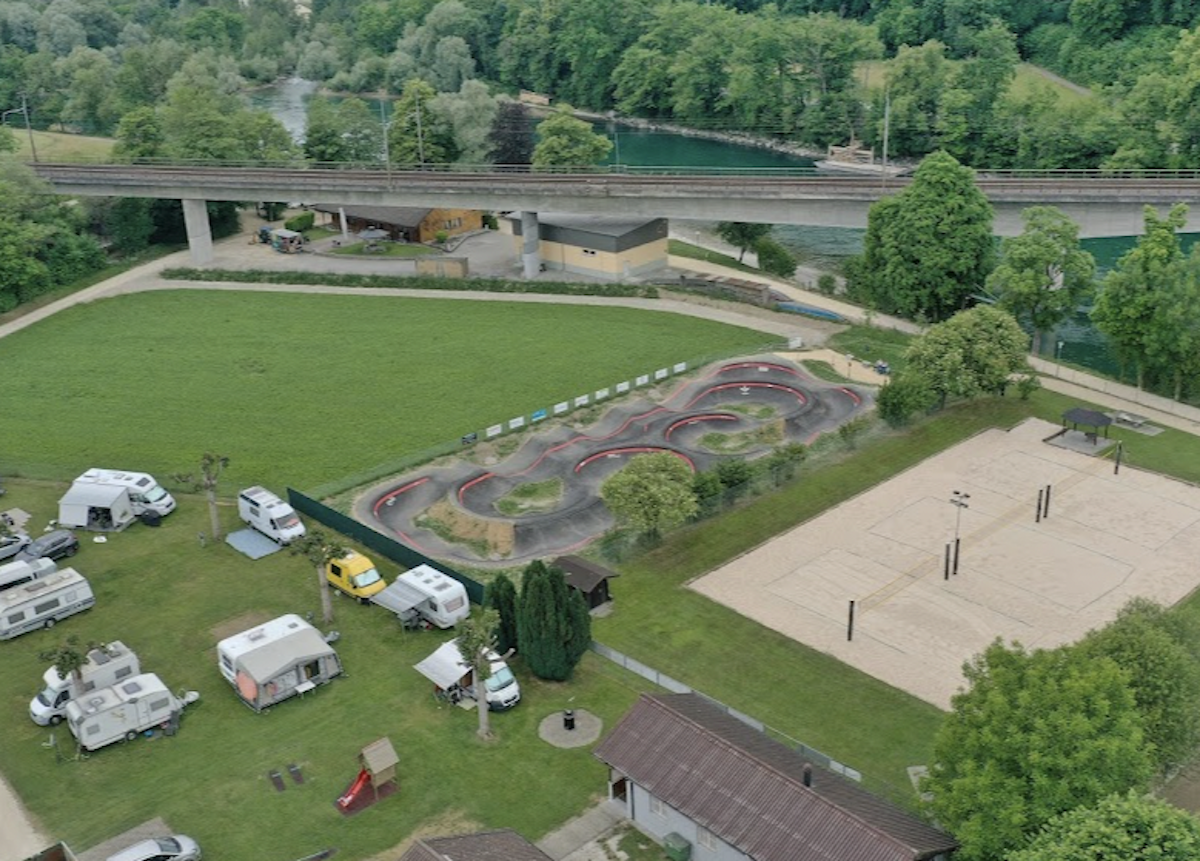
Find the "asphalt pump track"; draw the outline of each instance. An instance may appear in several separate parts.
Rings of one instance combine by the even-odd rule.
[[[863,412],[871,404],[870,390],[819,381],[795,364],[773,357],[723,362],[705,369],[699,378],[684,382],[658,402],[647,396],[614,402],[584,433],[566,422],[532,432],[515,452],[487,468],[464,458],[386,481],[360,497],[355,507],[356,518],[432,557],[478,566],[513,565],[576,551],[614,526],[614,519],[600,499],[601,483],[639,454],[667,452],[681,459],[695,472],[711,470],[722,460],[759,458],[785,442],[809,443]],[[504,550],[476,551],[487,541],[452,541],[417,522],[438,504],[449,505],[457,521],[471,523],[480,534],[504,535]],[[522,485],[561,479],[562,495],[547,509],[512,517],[502,515],[496,505]],[[772,443],[756,441],[735,453],[719,453],[701,444],[706,434],[748,434],[772,425],[779,428],[782,438]]]

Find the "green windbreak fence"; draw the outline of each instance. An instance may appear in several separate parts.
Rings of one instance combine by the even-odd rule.
[[[482,605],[485,589],[483,584],[423,554],[418,551],[351,518],[290,487],[287,489],[289,502],[293,508],[398,564],[405,570],[424,564],[428,564],[462,583],[471,601]]]

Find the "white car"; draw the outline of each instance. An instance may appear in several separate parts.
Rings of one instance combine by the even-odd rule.
[[[196,841],[187,836],[178,834],[173,836],[153,838],[141,841],[108,857],[107,861],[200,861],[202,856],[200,848]]]
[[[31,539],[27,534],[17,533],[6,534],[0,535],[0,561],[8,560],[21,552],[27,545],[31,543]]]

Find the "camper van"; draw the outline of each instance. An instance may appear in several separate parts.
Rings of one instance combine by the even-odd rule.
[[[87,580],[73,568],[66,568],[0,593],[0,639],[9,639],[38,628],[50,628],[58,621],[89,608],[94,605],[94,594]]]
[[[434,684],[437,692],[454,701],[463,696],[474,698],[478,703],[480,690],[474,679],[474,672],[462,656],[457,638],[441,645],[435,652],[414,667]],[[484,691],[489,711],[503,711],[515,706],[520,700],[519,684],[504,659],[493,651],[488,651],[490,674],[484,682]]]
[[[243,490],[238,497],[238,508],[240,518],[254,529],[280,544],[287,544],[305,535],[305,528],[293,508],[279,497],[259,485]]]
[[[142,732],[161,725],[174,726],[184,706],[198,699],[198,694],[191,692],[182,700],[171,693],[157,675],[149,673],[134,676],[115,685],[90,692],[68,703],[66,709],[67,724],[83,749],[90,751],[120,740],[133,740]]]
[[[314,627],[295,614],[289,614],[220,641],[217,648],[219,670],[247,705],[257,712],[297,694],[303,694],[341,674],[343,669],[337,653]]]
[[[371,601],[394,612],[406,627],[429,625],[444,629],[451,628],[470,615],[470,604],[463,584],[427,564],[423,564],[400,574],[391,585],[371,597]]]
[[[57,571],[57,564],[50,558],[38,558],[29,560],[18,560],[0,566],[0,593],[28,583]]]
[[[340,591],[365,603],[369,602],[370,598],[385,588],[386,583],[371,559],[354,551],[350,551],[342,557],[328,561],[326,565],[326,576],[329,583]]]
[[[98,689],[109,687],[141,672],[139,659],[134,652],[118,640],[88,651],[87,659],[79,671],[81,682],[77,683],[74,673],[61,677],[55,667],[48,668],[44,674],[44,689],[30,702],[30,717],[39,726],[57,725],[65,715],[68,702]]]
[[[96,468],[88,470],[76,479],[76,483],[89,483],[124,488],[128,491],[129,499],[134,515],[139,516],[148,513],[164,516],[172,512],[176,506],[176,502],[169,492],[162,488],[152,476],[146,473]]]

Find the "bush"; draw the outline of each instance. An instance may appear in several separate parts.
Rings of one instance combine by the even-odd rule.
[[[439,245],[444,245],[450,236],[446,230],[438,230],[434,236],[435,243]]]
[[[754,246],[758,258],[759,268],[765,272],[781,277],[790,278],[794,276],[797,263],[795,257],[785,248],[777,242],[769,238],[762,238]]]
[[[833,296],[837,291],[837,280],[835,276],[829,273],[823,273],[817,280],[816,284],[818,292],[827,296]]]
[[[286,229],[301,233],[312,228],[315,222],[315,213],[309,211],[297,215],[284,221],[284,226]]]
[[[899,377],[894,377],[883,386],[876,399],[877,408],[881,417],[892,427],[899,427],[907,424],[914,414],[930,408],[936,400],[936,396],[923,378],[915,375],[904,375]]]

